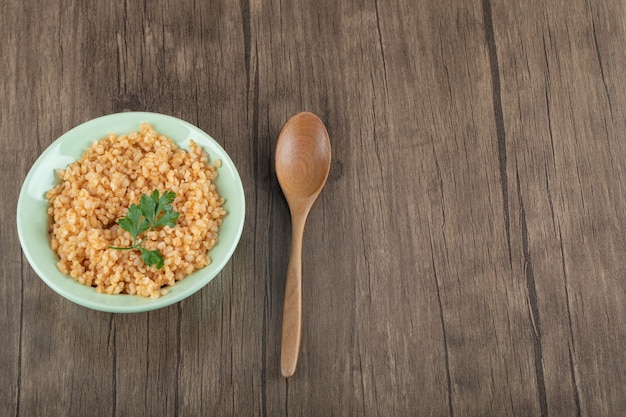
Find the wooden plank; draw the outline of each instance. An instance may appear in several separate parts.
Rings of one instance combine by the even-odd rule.
[[[624,263],[615,256],[624,246],[624,157],[626,153],[621,132],[624,94],[618,87],[619,67],[626,56],[611,41],[624,35],[624,7],[580,1],[568,4],[568,13],[564,15],[559,5],[539,2],[496,9],[494,23],[502,83],[508,87],[502,91],[503,116],[506,128],[507,167],[512,236],[518,237],[512,246],[524,268],[534,328],[535,372],[542,383],[539,389],[543,415],[615,415],[626,407],[626,395],[623,370],[619,365],[626,358],[623,346],[626,335],[623,295]]]

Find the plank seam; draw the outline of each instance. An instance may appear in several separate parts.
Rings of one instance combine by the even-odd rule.
[[[506,141],[506,134],[501,95],[500,74],[498,59],[490,0],[482,0],[483,16],[483,20],[485,31],[485,39],[489,57],[492,85],[492,96],[497,140],[500,178],[503,201],[503,216],[504,214],[509,260],[509,265],[512,270],[512,260],[511,239],[509,213],[509,198],[508,187]]]

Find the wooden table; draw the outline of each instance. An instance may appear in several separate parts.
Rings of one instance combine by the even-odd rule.
[[[534,0],[190,1],[4,1],[0,12],[0,112],[1,212],[0,324],[2,329],[0,404],[2,416],[228,416],[626,416],[626,18],[623,0]],[[247,216],[242,239],[230,263],[207,287],[181,303],[148,313],[119,315],[89,310],[62,299],[37,277],[22,254],[15,226],[16,203],[23,179],[39,154],[66,130],[95,117],[133,109],[172,115],[193,123],[216,138],[236,162],[245,187]],[[326,122],[334,152],[329,181],[312,211],[305,230],[303,347],[295,376],[285,381],[279,371],[282,306],[290,231],[288,210],[275,176],[273,158],[278,133],[287,119],[301,110],[312,110]]]

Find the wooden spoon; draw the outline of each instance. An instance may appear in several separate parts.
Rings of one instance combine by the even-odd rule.
[[[292,226],[292,234],[285,289],[282,330],[281,359],[281,373],[286,378],[293,375],[297,364],[300,346],[302,321],[302,244],[304,228],[308,213],[325,184],[330,170],[331,160],[331,148],[328,133],[322,121],[314,113],[302,112],[291,117],[284,126],[278,138],[276,149],[275,164],[276,174],[290,209]]]

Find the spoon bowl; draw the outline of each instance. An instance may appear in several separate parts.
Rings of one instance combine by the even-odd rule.
[[[283,192],[291,207],[291,201],[316,197],[324,186],[330,169],[331,159],[331,151],[328,133],[322,121],[313,113],[303,112],[295,115],[285,124],[280,134],[276,149],[276,173]]]
[[[285,289],[281,351],[281,372],[284,377],[291,377],[295,372],[300,346],[302,319],[302,243],[305,222],[309,212],[327,180],[331,164],[331,148],[328,133],[322,121],[314,113],[302,112],[291,117],[284,126],[279,136],[276,148],[275,165],[277,177],[290,209],[292,228],[292,234]]]

